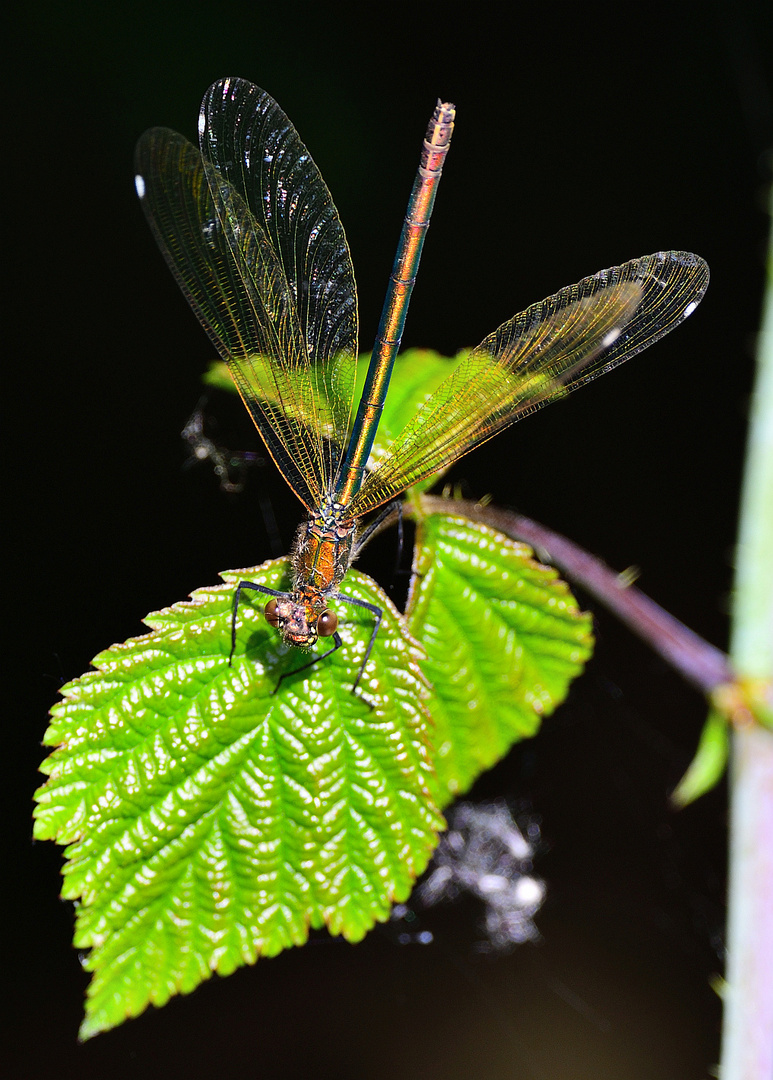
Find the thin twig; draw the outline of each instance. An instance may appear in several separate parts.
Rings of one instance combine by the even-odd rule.
[[[707,695],[734,679],[728,656],[689,629],[602,561],[563,536],[522,515],[509,511],[468,501],[425,496],[421,500],[419,513],[439,513],[454,514],[492,526],[514,539],[527,543],[534,548],[539,558],[556,566],[564,576],[581,587],[612,612],[656,651],[689,682]]]

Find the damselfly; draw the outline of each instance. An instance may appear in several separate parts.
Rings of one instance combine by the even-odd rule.
[[[170,129],[154,128],[142,135],[136,151],[136,187],[153,232],[176,279],[225,362],[271,456],[309,513],[292,546],[292,587],[285,593],[248,581],[239,582],[234,598],[232,654],[240,597],[248,588],[271,596],[264,615],[288,643],[308,649],[321,637],[333,637],[333,646],[296,670],[319,661],[342,645],[332,599],[370,609],[375,620],[369,644],[353,690],[362,676],[383,614],[379,608],[338,591],[368,532],[357,534],[362,516],[393,502],[405,489],[437,472],[509,424],[614,367],[658,340],[692,313],[706,292],[709,269],[700,257],[681,251],[659,252],[598,273],[560,291],[508,320],[471,352],[426,401],[371,470],[368,463],[399,345],[424,239],[454,125],[455,107],[438,102],[427,131],[364,388],[355,414],[353,401],[358,334],[356,286],[350,254],[340,219],[320,173],[289,119],[267,93],[245,80],[230,78],[213,83],[203,99],[199,120],[199,149]]]

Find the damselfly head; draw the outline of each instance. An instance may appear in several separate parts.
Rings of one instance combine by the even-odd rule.
[[[332,637],[338,628],[338,617],[332,610],[325,608],[320,612],[316,606],[305,599],[288,598],[272,598],[267,604],[264,611],[267,622],[281,633],[282,639],[295,646],[306,648],[313,646],[320,637]]]

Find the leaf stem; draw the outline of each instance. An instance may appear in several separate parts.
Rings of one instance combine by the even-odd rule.
[[[451,500],[424,495],[421,499],[421,512],[456,514],[493,526],[510,537],[531,544],[539,558],[556,566],[564,576],[581,587],[612,612],[657,652],[687,680],[707,696],[734,679],[729,659],[723,652],[700,637],[602,561],[564,536],[518,513],[465,500]]]

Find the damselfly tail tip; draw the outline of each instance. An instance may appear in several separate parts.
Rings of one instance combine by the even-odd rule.
[[[425,139],[425,144],[428,149],[436,151],[443,151],[447,150],[454,129],[455,113],[455,106],[451,103],[445,103],[438,99],[434,112],[429,124]]]

